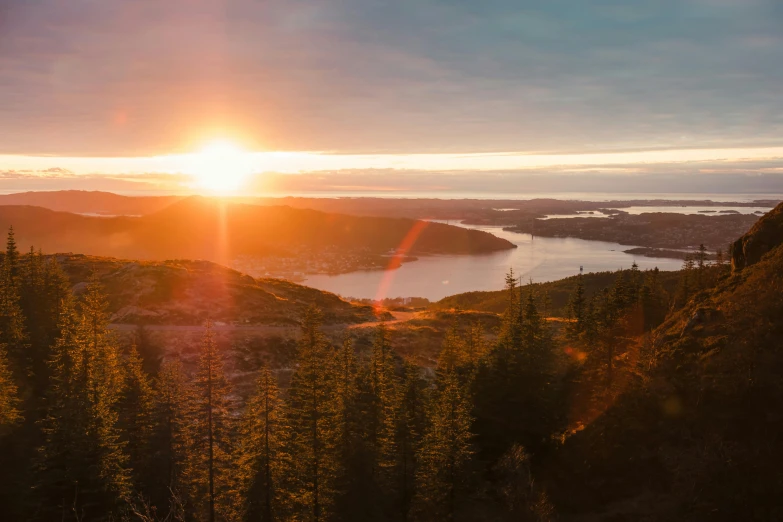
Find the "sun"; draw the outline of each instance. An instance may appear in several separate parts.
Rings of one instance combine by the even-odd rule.
[[[232,142],[220,140],[211,142],[198,152],[192,155],[192,162],[189,170],[197,186],[207,191],[226,194],[234,192],[240,189],[252,172],[253,164],[251,155]]]

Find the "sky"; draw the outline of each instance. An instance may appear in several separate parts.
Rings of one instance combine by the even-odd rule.
[[[406,186],[425,175],[434,187],[456,186],[468,179],[477,187],[500,191],[531,176],[626,176],[701,176],[734,180],[740,189],[749,175],[764,191],[779,186],[783,168],[783,3],[778,0],[547,0],[166,0],[0,0],[0,191],[67,187],[162,191],[195,190],[202,150],[215,140],[232,143],[249,155],[229,158],[231,164],[241,163],[250,187],[312,186],[315,179],[335,180],[334,187]]]

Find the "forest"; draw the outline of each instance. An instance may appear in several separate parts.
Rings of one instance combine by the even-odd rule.
[[[567,320],[551,321],[541,308],[545,298],[510,271],[505,279],[504,304],[497,332],[486,332],[480,323],[454,320],[446,332],[434,367],[424,367],[396,353],[387,324],[378,321],[369,350],[356,350],[350,329],[337,344],[323,333],[321,311],[313,305],[301,316],[300,333],[290,373],[268,366],[257,367],[255,391],[247,397],[234,392],[209,320],[204,326],[197,369],[189,372],[176,356],[151,360],[140,338],[124,339],[110,328],[106,290],[97,279],[73,290],[56,260],[32,249],[22,255],[10,230],[3,259],[0,288],[0,504],[6,520],[272,521],[376,520],[381,521],[553,520],[573,515],[571,478],[563,478],[585,455],[573,457],[579,439],[653,379],[661,357],[660,328],[734,278],[722,254],[710,263],[704,247],[685,262],[675,289],[665,289],[659,271],[621,270],[607,287],[587,292],[580,276],[567,305]],[[675,397],[663,405],[663,416],[674,418],[686,406]]]

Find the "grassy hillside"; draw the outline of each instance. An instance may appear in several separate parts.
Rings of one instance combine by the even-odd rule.
[[[293,325],[298,323],[305,308],[314,303],[322,309],[326,323],[356,323],[376,320],[371,307],[351,304],[330,293],[276,279],[257,279],[213,263],[204,261],[187,261],[145,262],[81,255],[58,255],[58,261],[78,293],[85,287],[88,280],[95,275],[105,287],[109,297],[110,311],[113,323],[169,325],[202,325],[207,318],[222,323],[247,326],[258,325]]]

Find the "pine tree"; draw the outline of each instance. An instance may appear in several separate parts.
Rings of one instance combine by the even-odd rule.
[[[184,478],[186,459],[188,454],[187,427],[189,416],[188,391],[179,357],[163,362],[157,377],[154,397],[152,454],[157,465],[157,473],[150,486],[150,497],[152,505],[161,510],[173,511],[176,500],[184,496]]]
[[[551,315],[553,303],[549,291],[545,291],[543,295],[542,305],[544,317],[547,318]]]
[[[254,395],[249,400],[244,413],[238,440],[238,449],[237,470],[240,494],[242,500],[241,519],[248,522],[269,522],[276,519],[277,503],[279,495],[281,466],[281,410],[282,406],[276,380],[270,370],[264,367],[260,372]]]
[[[151,458],[152,451],[154,400],[153,390],[150,379],[143,369],[141,359],[135,345],[131,345],[129,353],[124,365],[124,374],[125,380],[119,405],[121,422],[127,447],[128,461],[135,483],[140,486],[151,482],[154,474],[159,472],[157,464]]]
[[[69,519],[109,520],[129,493],[129,481],[117,421],[117,403],[122,383],[118,349],[114,339],[107,329],[106,303],[99,286],[93,281],[88,287],[78,312],[70,298],[63,304],[59,327],[61,334],[53,347],[50,362],[50,381],[46,417],[42,420],[43,443],[37,490],[40,499],[38,519],[47,520],[66,512]]]
[[[4,346],[0,345],[0,436],[9,428],[17,424],[21,421],[21,416],[20,409],[21,403],[18,396],[18,390],[10,370]]]
[[[517,287],[517,281],[514,276],[513,269],[510,269],[505,279],[505,290],[507,297],[507,307],[503,315],[501,331],[499,337],[503,347],[510,350],[519,345],[520,309],[519,291]]]
[[[453,321],[444,338],[438,358],[438,367],[439,371],[458,371],[463,365],[467,357],[465,343],[459,329],[458,321]]]
[[[695,256],[696,258],[696,265],[697,269],[696,274],[697,280],[696,284],[698,289],[703,289],[707,283],[706,278],[706,274],[707,262],[708,256],[706,248],[704,244],[700,244],[697,252]]]
[[[81,361],[82,382],[86,382],[87,397],[90,407],[88,430],[97,435],[96,445],[100,460],[100,470],[101,478],[109,483],[120,499],[128,493],[129,487],[128,473],[126,469],[127,458],[124,452],[118,422],[118,405],[123,382],[120,350],[116,338],[108,328],[109,319],[107,298],[102,287],[94,277],[88,285],[79,307],[80,324],[78,329],[80,342],[85,353]]]
[[[8,277],[15,282],[19,274],[19,252],[16,244],[15,235],[13,228],[13,226],[10,226],[7,236],[7,242],[4,262]]]
[[[42,394],[48,380],[48,368],[46,364],[51,347],[59,336],[58,320],[62,304],[70,293],[70,284],[54,258],[46,258],[39,252],[35,252],[32,248],[21,262],[21,269],[18,306],[21,310],[22,328],[29,340],[29,346],[25,346],[25,350],[29,355],[29,368],[32,374],[32,382],[35,393]]]
[[[687,304],[693,294],[694,283],[692,275],[695,267],[695,263],[691,255],[686,255],[682,268],[682,272],[678,294],[678,301],[681,306]]]
[[[409,518],[413,497],[415,492],[415,483],[418,464],[417,457],[425,427],[425,394],[426,384],[420,374],[420,370],[412,361],[405,361],[403,365],[403,378],[400,386],[396,416],[395,447],[397,451],[395,462],[392,472],[392,488],[396,493],[395,502],[401,520],[406,522]]]
[[[582,341],[585,346],[593,346],[597,339],[599,326],[598,319],[597,297],[593,296],[588,302],[584,320],[584,328],[581,337]]]
[[[203,516],[210,522],[228,517],[236,507],[231,496],[232,488],[231,460],[232,414],[231,405],[229,397],[231,390],[223,369],[223,362],[215,341],[211,322],[207,322],[201,344],[201,352],[197,370],[192,386],[189,405],[191,420],[187,426],[188,450],[185,475],[188,486],[188,497],[191,505],[197,516]]]
[[[12,369],[17,375],[25,375],[30,372],[33,359],[28,349],[28,339],[24,324],[25,320],[19,302],[19,255],[17,250],[12,226],[9,230],[7,246],[0,274],[0,344],[5,344]]]
[[[546,338],[547,332],[545,324],[538,311],[533,292],[529,291],[527,301],[523,309],[522,327],[523,331],[523,338],[525,345],[525,355],[536,357],[541,350],[545,348],[542,346],[548,339]]]
[[[143,363],[143,367],[146,372],[151,375],[156,375],[160,368],[163,358],[164,353],[160,346],[153,340],[148,329],[142,323],[136,326],[133,335],[133,341],[136,346]]]
[[[619,270],[616,277],[614,286],[611,290],[610,294],[612,302],[611,306],[614,314],[618,314],[632,303],[631,290],[629,279],[625,271]]]
[[[368,436],[368,444],[373,455],[372,464],[372,475],[380,485],[387,483],[389,478],[389,470],[394,464],[396,450],[394,433],[395,429],[395,408],[398,383],[395,373],[395,366],[388,329],[382,322],[376,329],[368,371],[369,397]]]
[[[519,443],[534,450],[542,445],[560,416],[553,403],[553,397],[556,392],[552,376],[554,363],[554,347],[549,329],[538,313],[535,294],[528,290],[514,324],[503,324],[496,343],[482,360],[475,375],[472,397],[475,401],[476,431],[483,458],[490,460],[497,458],[506,451],[511,444]],[[508,341],[513,336],[507,333],[508,328],[516,330],[517,343],[513,344]],[[508,415],[511,410],[515,415]]]
[[[657,267],[647,273],[640,292],[640,298],[644,323],[644,331],[649,331],[661,324],[666,316],[667,308],[667,300],[659,280],[659,271]]]
[[[628,285],[628,295],[627,304],[632,304],[638,302],[639,294],[643,282],[643,278],[638,265],[635,261],[632,263]]]
[[[367,472],[365,464],[367,460],[362,443],[361,419],[360,414],[359,367],[351,338],[346,336],[334,359],[334,411],[337,437],[335,450],[338,461],[338,471],[335,488],[338,493],[335,510],[344,519],[367,519],[366,506],[371,495],[367,483],[371,481],[371,474]]]
[[[577,275],[577,286],[575,291],[571,298],[569,305],[569,316],[575,321],[569,325],[568,332],[570,337],[574,339],[585,330],[585,322],[586,300],[582,275]]]
[[[467,391],[461,384],[456,372],[445,370],[440,375],[427,412],[429,423],[424,434],[417,456],[416,487],[415,509],[422,520],[453,521],[458,508],[458,503],[468,481],[468,464],[472,455],[470,402]]]
[[[469,332],[465,342],[464,351],[464,357],[463,366],[467,367],[471,373],[475,374],[475,372],[481,359],[485,354],[487,350],[487,345],[485,340],[483,327],[480,321],[476,321],[471,324]]]
[[[288,436],[286,442],[289,468],[287,490],[293,519],[314,522],[320,522],[333,518],[333,508],[337,494],[337,481],[340,471],[336,446],[339,440],[339,423],[336,417],[334,401],[334,351],[321,331],[321,311],[311,306],[304,315],[295,371],[291,379],[287,409]]]

